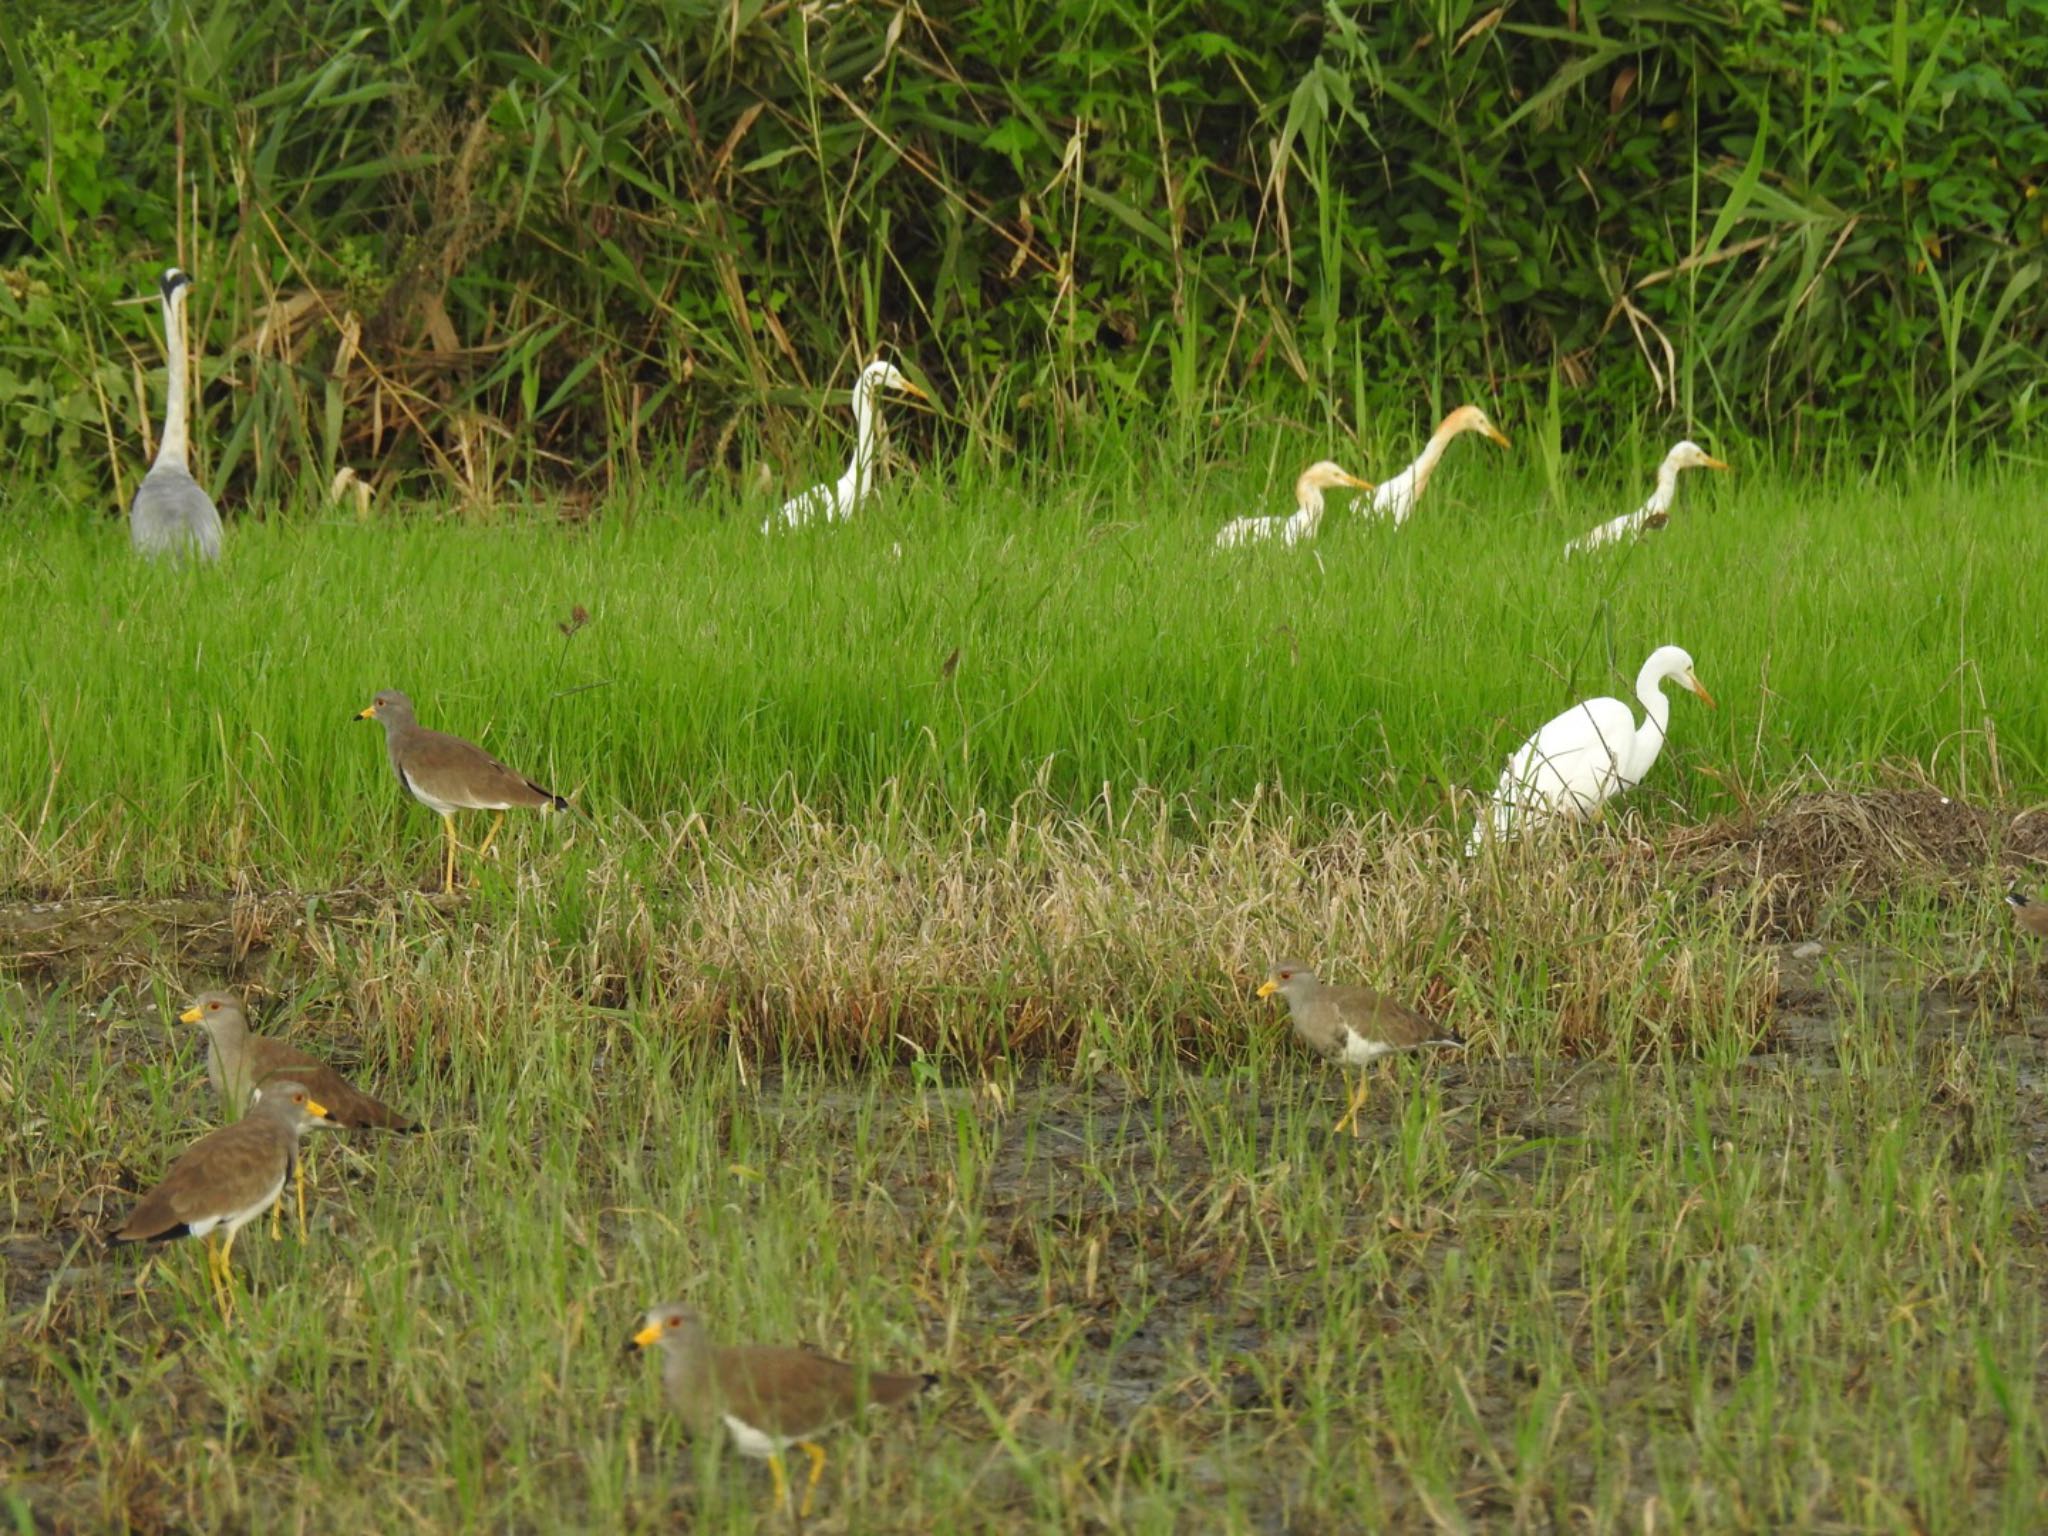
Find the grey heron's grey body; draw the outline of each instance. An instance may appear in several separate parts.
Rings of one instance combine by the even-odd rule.
[[[136,551],[152,557],[168,553],[196,553],[206,561],[219,558],[223,527],[213,502],[189,471],[187,425],[187,362],[183,319],[190,276],[173,267],[164,273],[161,283],[167,351],[168,385],[165,424],[155,461],[136,492],[130,506],[131,540]]]

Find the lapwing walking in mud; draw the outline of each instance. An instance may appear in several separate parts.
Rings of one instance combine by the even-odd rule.
[[[209,1280],[223,1317],[232,1315],[230,1256],[237,1232],[278,1200],[296,1157],[300,1135],[307,1126],[327,1119],[327,1110],[298,1083],[281,1082],[257,1089],[249,1115],[200,1139],[175,1160],[159,1183],[144,1195],[124,1223],[109,1236],[109,1243],[162,1242],[185,1236],[199,1238],[206,1248]],[[216,1247],[214,1233],[225,1234]]]
[[[809,1458],[809,1475],[797,1519],[808,1518],[827,1457],[817,1439],[870,1405],[893,1407],[907,1402],[938,1382],[936,1375],[868,1373],[859,1367],[797,1348],[753,1345],[721,1346],[710,1342],[698,1313],[683,1303],[673,1303],[649,1309],[627,1348],[661,1348],[666,1394],[693,1437],[716,1433],[722,1424],[740,1454],[769,1462],[778,1509],[792,1503],[782,1456],[793,1446]]]
[[[1294,1034],[1325,1059],[1358,1071],[1359,1078],[1346,1110],[1332,1130],[1340,1135],[1348,1124],[1354,1137],[1359,1134],[1357,1116],[1365,1101],[1370,1081],[1364,1071],[1382,1057],[1431,1045],[1463,1049],[1465,1041],[1415,1011],[1364,987],[1324,983],[1305,965],[1285,960],[1275,964],[1256,994],[1262,999],[1278,994],[1286,1001]]]
[[[199,1025],[207,1035],[207,1073],[209,1082],[231,1114],[244,1109],[254,1088],[272,1081],[287,1080],[299,1084],[327,1110],[328,1122],[342,1129],[378,1128],[403,1133],[417,1131],[418,1125],[357,1088],[327,1063],[285,1042],[251,1033],[243,1006],[236,997],[219,991],[200,994],[178,1018],[181,1023]],[[299,1237],[304,1240],[307,1234],[305,1210],[305,1154],[293,1161]],[[273,1238],[279,1234],[273,1213]]]

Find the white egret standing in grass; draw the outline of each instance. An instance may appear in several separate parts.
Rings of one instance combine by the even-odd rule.
[[[1637,536],[1643,531],[1660,527],[1666,523],[1675,498],[1678,472],[1685,469],[1700,468],[1728,471],[1731,466],[1712,457],[1690,440],[1683,440],[1671,449],[1658,468],[1655,487],[1649,499],[1636,512],[1617,517],[1595,528],[1565,547],[1567,557]]]
[[[1635,690],[1647,716],[1639,728],[1628,704],[1608,696],[1580,702],[1542,726],[1510,759],[1491,802],[1472,832],[1465,851],[1473,855],[1487,838],[1511,839],[1533,825],[1589,815],[1610,798],[1639,784],[1656,762],[1666,742],[1670,705],[1661,684],[1674,679],[1713,707],[1714,701],[1694,674],[1692,658],[1681,647],[1665,645],[1652,652],[1639,672]]]
[[[130,513],[132,545],[139,552],[151,557],[190,550],[207,560],[218,559],[222,541],[222,525],[215,505],[188,468],[187,389],[187,357],[185,339],[185,304],[191,278],[175,267],[162,275],[161,288],[167,351],[168,386],[165,422],[155,460],[132,499]]]
[[[884,389],[896,390],[924,400],[929,397],[891,363],[878,359],[864,367],[854,386],[852,404],[856,425],[855,449],[848,467],[835,483],[815,485],[783,504],[778,513],[764,521],[761,532],[768,535],[778,527],[797,528],[815,520],[842,521],[852,517],[871,489],[877,442],[877,394]]]
[[[1432,434],[1420,455],[1402,473],[1381,483],[1369,501],[1357,504],[1361,516],[1390,517],[1397,527],[1414,511],[1430,478],[1452,439],[1465,432],[1479,432],[1503,447],[1510,447],[1509,440],[1489,419],[1480,408],[1466,404],[1448,414]]]
[[[1298,476],[1295,489],[1298,510],[1288,516],[1253,516],[1234,519],[1220,530],[1215,540],[1215,549],[1237,548],[1278,538],[1286,548],[1315,537],[1324,511],[1324,490],[1346,488],[1368,492],[1374,489],[1369,482],[1352,475],[1332,461],[1318,461]]]

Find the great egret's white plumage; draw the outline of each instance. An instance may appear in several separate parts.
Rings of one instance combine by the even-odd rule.
[[[1324,490],[1346,488],[1368,492],[1374,489],[1370,483],[1348,473],[1332,461],[1318,461],[1303,472],[1296,481],[1297,510],[1289,516],[1254,516],[1237,518],[1224,526],[1215,538],[1215,549],[1229,549],[1277,539],[1287,548],[1314,538],[1324,512]]]
[[[1663,751],[1671,706],[1661,687],[1665,680],[1675,680],[1713,707],[1714,701],[1694,674],[1692,658],[1679,646],[1662,646],[1649,656],[1637,676],[1635,692],[1646,713],[1640,728],[1629,705],[1610,696],[1583,701],[1547,723],[1513,755],[1501,777],[1493,799],[1472,832],[1465,851],[1472,855],[1488,837],[1509,840],[1536,824],[1587,816],[1609,799],[1641,783]]]
[[[778,513],[763,522],[762,531],[765,535],[780,527],[793,529],[815,521],[841,521],[852,517],[872,488],[877,431],[877,396],[882,389],[899,391],[920,398],[929,398],[890,362],[878,359],[865,367],[854,385],[852,404],[856,425],[856,444],[850,464],[836,482],[818,484],[785,502]]]
[[[1664,526],[1675,498],[1678,472],[1692,467],[1727,471],[1731,466],[1712,457],[1688,439],[1673,446],[1658,468],[1655,487],[1649,499],[1636,512],[1617,517],[1591,530],[1565,547],[1567,557],[1638,536],[1644,531]]]
[[[195,553],[208,561],[219,558],[223,527],[214,503],[188,470],[187,359],[185,340],[185,304],[191,278],[176,267],[165,270],[160,284],[166,337],[168,383],[165,422],[154,463],[130,501],[131,543],[137,551],[152,557],[169,553]]]
[[[1390,518],[1398,527],[1415,509],[1428,482],[1451,441],[1465,432],[1479,432],[1505,448],[1510,441],[1490,420],[1480,408],[1466,404],[1444,417],[1415,461],[1395,477],[1380,483],[1369,502],[1357,503],[1361,515]]]

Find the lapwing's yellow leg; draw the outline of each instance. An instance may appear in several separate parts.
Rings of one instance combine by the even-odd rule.
[[[225,1313],[228,1305],[221,1284],[217,1245],[211,1231],[202,1238],[209,1286],[218,1309]]]
[[[222,1313],[224,1318],[231,1318],[233,1313],[233,1285],[231,1265],[231,1253],[236,1235],[236,1231],[230,1231],[219,1249],[218,1258]]]
[[[453,891],[454,874],[457,845],[455,825],[452,813],[444,814],[444,825],[446,836],[446,850],[444,862],[444,892]]]
[[[826,1454],[823,1448],[815,1443],[806,1441],[798,1443],[798,1448],[802,1450],[810,1460],[810,1469],[805,1496],[799,1514],[799,1519],[808,1519],[812,1511],[816,1490],[820,1482],[826,1459]]]
[[[1341,1134],[1348,1123],[1355,1140],[1359,1135],[1357,1115],[1365,1100],[1369,1086],[1369,1079],[1362,1073],[1352,1095],[1346,1111],[1333,1128],[1333,1134]]]
[[[305,1193],[307,1181],[305,1170],[306,1154],[302,1153],[294,1157],[294,1172],[297,1212],[298,1235],[302,1243],[308,1240]]]
[[[779,1453],[768,1458],[774,1485],[775,1508],[779,1510],[790,1506],[790,1496],[782,1459]]]
[[[273,1204],[271,1214],[270,1234],[273,1242],[280,1242],[282,1238],[281,1219],[281,1213],[283,1202],[283,1193],[281,1188]]]
[[[504,822],[506,813],[501,810],[496,814],[488,834],[478,852],[479,859],[486,856]]]

